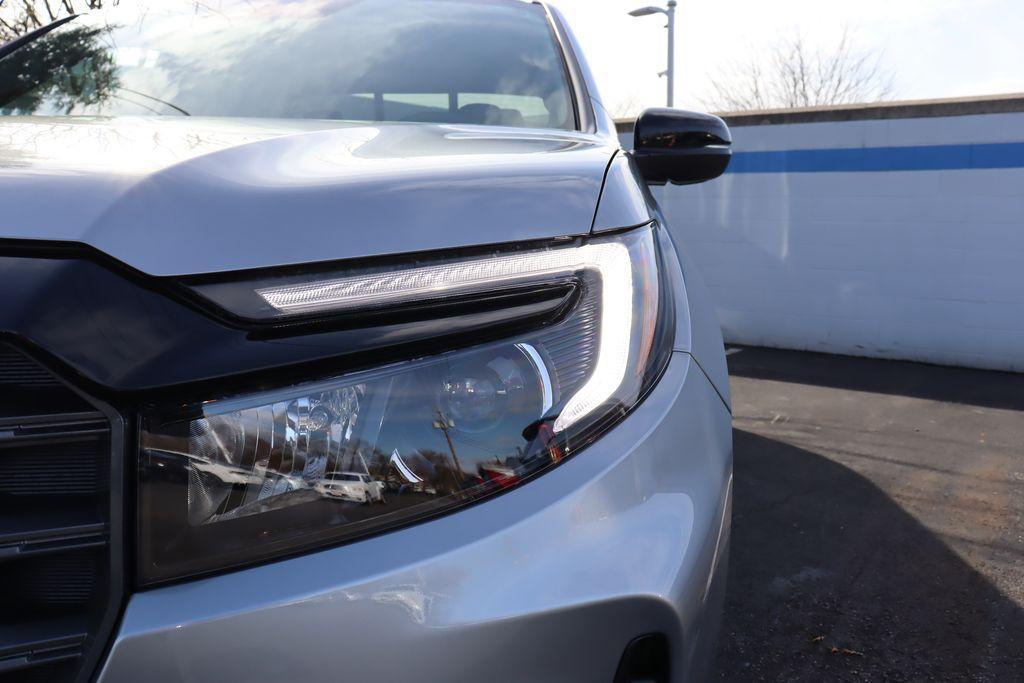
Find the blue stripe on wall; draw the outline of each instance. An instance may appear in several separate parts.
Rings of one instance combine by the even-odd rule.
[[[726,172],[730,173],[800,173],[823,172],[870,172],[972,169],[1024,168],[1024,142],[1007,143],[848,148],[736,152]]]

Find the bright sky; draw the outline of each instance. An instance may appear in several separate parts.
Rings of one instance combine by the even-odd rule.
[[[801,31],[809,41],[825,47],[835,44],[844,24],[850,26],[859,50],[881,50],[883,64],[894,74],[896,100],[1024,92],[1024,0],[679,0],[676,17],[676,106],[701,109],[711,93],[710,80],[722,66],[773,44],[779,36]],[[627,11],[651,4],[664,4],[663,0],[549,0],[562,9],[582,45],[610,110],[616,115],[665,102],[665,82],[656,75],[665,68],[666,41],[663,15],[631,18]]]

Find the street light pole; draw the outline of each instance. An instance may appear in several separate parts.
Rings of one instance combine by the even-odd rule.
[[[453,469],[452,474],[456,481],[456,488],[461,490],[461,483],[464,478],[464,474],[457,456],[454,445],[450,436],[449,430],[455,426],[454,421],[447,417],[438,409],[436,413],[439,419],[433,421],[433,427],[442,430],[446,439],[453,461]]]
[[[668,47],[668,60],[666,73],[667,79],[667,107],[672,108],[674,104],[674,27],[675,9],[677,4],[677,0],[668,0],[666,13],[667,17]]]
[[[675,40],[674,27],[675,9],[677,5],[677,0],[668,0],[666,8],[648,6],[629,12],[630,16],[638,17],[656,14],[665,14],[667,19],[668,43],[668,60],[666,71],[661,74],[667,77],[667,107],[674,107],[674,75],[675,71],[674,64],[674,44]]]

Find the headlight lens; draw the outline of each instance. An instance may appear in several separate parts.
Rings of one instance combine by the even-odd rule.
[[[496,289],[570,274],[579,282],[579,298],[572,311],[557,324],[508,340],[259,394],[215,400],[177,409],[155,406],[144,413],[141,424],[139,570],[142,583],[160,582],[292,553],[395,526],[480,499],[538,474],[575,452],[636,403],[663,367],[671,347],[669,314],[660,280],[655,230],[649,227],[580,245],[296,285],[258,288],[259,295],[279,311],[408,304],[411,290],[417,299]]]

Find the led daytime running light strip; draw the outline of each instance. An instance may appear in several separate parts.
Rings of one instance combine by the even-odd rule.
[[[598,357],[595,369],[589,379],[569,400],[554,422],[553,432],[560,433],[590,413],[613,395],[622,382],[628,364],[633,307],[633,280],[629,249],[622,243],[608,242],[562,249],[514,254],[446,264],[417,267],[399,271],[258,289],[256,293],[275,309],[286,315],[328,310],[335,311],[356,310],[493,290],[524,281],[588,270],[596,272],[601,280],[601,312]]]

